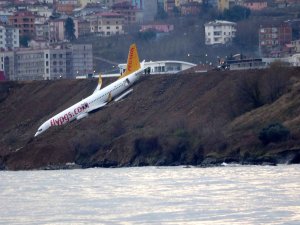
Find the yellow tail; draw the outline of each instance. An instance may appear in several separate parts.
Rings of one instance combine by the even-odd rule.
[[[133,43],[130,47],[127,62],[127,67],[125,71],[119,78],[120,79],[140,69],[141,68],[138,54],[136,45],[134,44]]]

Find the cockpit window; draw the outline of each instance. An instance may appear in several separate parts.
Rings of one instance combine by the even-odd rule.
[[[39,129],[38,132],[41,132],[42,130],[43,129]]]

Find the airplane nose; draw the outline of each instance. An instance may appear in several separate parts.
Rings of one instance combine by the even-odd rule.
[[[35,137],[39,135],[41,133],[37,132],[36,133],[34,136]]]

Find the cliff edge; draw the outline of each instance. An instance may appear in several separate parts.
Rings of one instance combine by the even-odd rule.
[[[224,162],[230,163],[259,164],[300,163],[300,69],[279,68],[266,70],[255,70],[238,72],[226,71],[216,71],[200,74],[156,75],[145,77],[135,86],[132,94],[120,102],[113,103],[81,120],[70,123],[60,127],[51,128],[37,138],[33,138],[38,127],[52,116],[91,94],[97,84],[97,80],[67,80],[20,82],[0,82],[0,168],[8,170],[53,169],[78,167],[83,168],[99,166],[100,167],[188,164],[206,166],[220,164]],[[106,84],[112,81],[104,80]],[[272,126],[276,128],[274,133]]]

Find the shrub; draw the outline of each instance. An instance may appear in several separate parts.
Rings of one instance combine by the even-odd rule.
[[[289,137],[290,133],[289,129],[279,123],[273,123],[275,124],[270,124],[270,125],[262,129],[259,134],[259,138],[262,143],[266,145],[267,144],[271,142],[280,142],[287,139]]]

